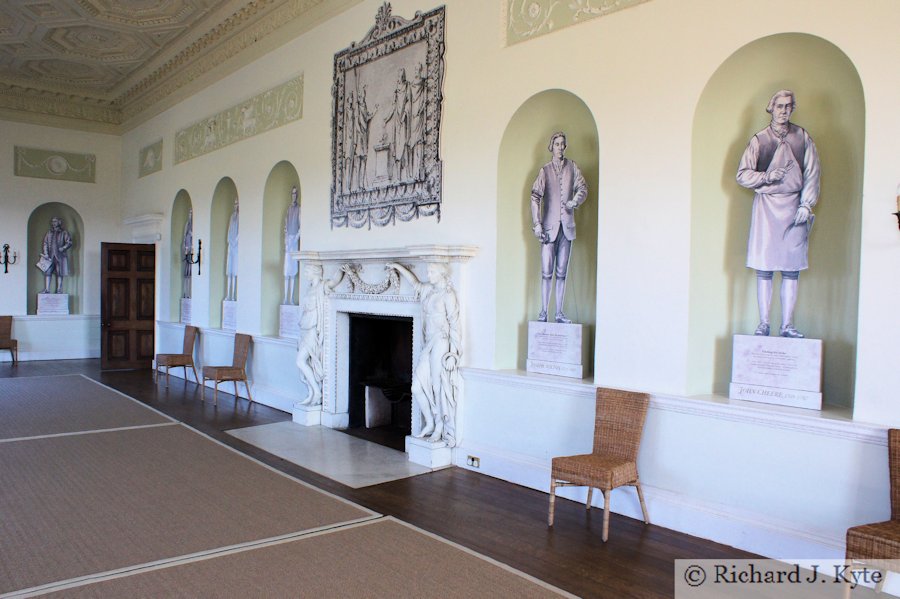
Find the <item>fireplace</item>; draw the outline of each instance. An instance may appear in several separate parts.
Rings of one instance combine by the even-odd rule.
[[[349,419],[347,433],[403,451],[406,437],[412,433],[412,399],[411,395],[413,340],[413,320],[409,317],[360,314],[349,314],[348,409]]]
[[[381,403],[382,416],[389,417],[390,426],[405,429],[405,450],[411,461],[431,467],[450,465],[456,437],[446,436],[430,427],[423,409],[432,409],[431,398],[414,395],[410,406],[404,397],[424,351],[432,351],[424,345],[424,302],[422,293],[435,289],[434,276],[446,292],[452,294],[445,303],[431,304],[438,307],[451,306],[444,316],[461,337],[463,312],[456,299],[464,282],[463,265],[477,253],[477,247],[467,246],[424,245],[397,248],[292,252],[292,257],[302,263],[301,293],[310,288],[310,277],[318,273],[320,289],[324,280],[325,294],[317,309],[321,311],[320,349],[311,353],[321,354],[321,405],[294,404],[294,421],[308,426],[317,425],[352,431],[365,431],[367,385],[371,395],[385,395],[369,402]],[[459,356],[464,354],[464,341],[453,350],[462,351],[441,362],[453,371],[445,384],[442,376],[439,390],[454,394],[441,418],[444,431],[456,430],[450,427],[460,420],[456,414],[462,407],[462,386],[458,379]],[[357,348],[363,357],[355,358]]]

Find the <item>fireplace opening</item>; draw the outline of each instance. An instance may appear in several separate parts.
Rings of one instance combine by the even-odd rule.
[[[413,337],[413,319],[408,317],[351,314],[349,320],[349,427],[345,432],[401,451],[405,451],[405,437],[411,434],[412,408],[411,392]]]

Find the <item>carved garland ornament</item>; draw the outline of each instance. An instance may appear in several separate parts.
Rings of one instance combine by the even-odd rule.
[[[383,226],[424,216],[440,217],[442,174],[442,163],[439,156],[442,98],[445,14],[443,6],[423,14],[417,12],[412,21],[392,16],[390,3],[384,3],[377,13],[375,25],[362,40],[334,55],[331,214],[333,227]]]
[[[361,293],[371,295],[375,295],[382,294],[392,289],[399,293],[400,282],[398,273],[394,270],[386,268],[386,277],[381,283],[373,284],[369,284],[362,280],[359,275],[360,265],[351,263],[346,263],[341,266],[340,270],[346,274],[350,288],[350,293]]]

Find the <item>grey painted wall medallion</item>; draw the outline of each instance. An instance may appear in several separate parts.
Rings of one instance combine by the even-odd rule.
[[[83,154],[15,146],[14,151],[15,155],[14,174],[18,176],[91,183],[95,182],[96,155],[92,154]]]
[[[139,153],[139,178],[143,177],[162,170],[162,154],[163,140],[161,139],[141,149]]]
[[[437,8],[408,20],[391,15],[391,5],[385,2],[378,10],[375,25],[362,40],[335,54],[333,96],[331,214],[333,227],[383,226],[398,220],[409,221],[422,216],[435,216],[440,220],[442,165],[439,155],[444,57],[444,6]]]

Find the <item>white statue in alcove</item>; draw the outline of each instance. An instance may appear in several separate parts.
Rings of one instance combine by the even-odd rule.
[[[233,213],[230,218],[227,234],[226,274],[227,282],[226,295],[225,299],[228,301],[236,301],[236,283],[238,268],[239,215],[239,209],[238,198],[235,196]]]
[[[283,231],[285,247],[283,261],[284,291],[282,305],[294,305],[294,285],[298,270],[298,262],[292,258],[291,253],[297,250],[298,243],[300,236],[300,208],[298,202],[298,192],[297,187],[293,186],[291,192],[292,201],[287,210],[285,218]]]
[[[388,263],[387,267],[399,273],[413,286],[422,304],[424,343],[418,363],[414,367],[412,386],[412,395],[425,423],[415,436],[428,439],[433,442],[445,441],[450,448],[456,445],[456,408],[461,395],[462,383],[459,371],[462,347],[461,342],[459,302],[451,281],[448,265],[440,263],[429,263],[427,269],[427,281],[421,281],[407,268],[397,263]]]

